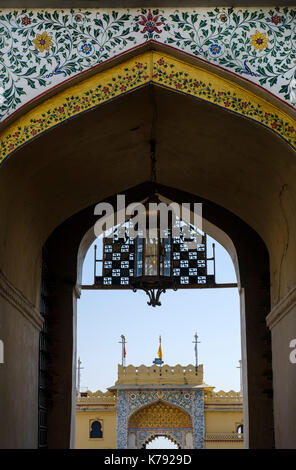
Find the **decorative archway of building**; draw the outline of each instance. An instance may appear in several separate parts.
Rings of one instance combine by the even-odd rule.
[[[77,84],[70,86],[53,97],[45,101],[26,113],[5,129],[1,136],[1,149],[0,164],[24,145],[36,138],[45,132],[79,115],[121,96],[151,84],[179,93],[185,94],[214,105],[253,121],[267,128],[276,134],[286,142],[295,150],[296,146],[295,120],[284,111],[270,103],[252,92],[230,80],[226,79],[206,70],[186,62],[174,58],[170,55],[151,50],[101,72]]]
[[[128,421],[128,448],[144,448],[147,443],[151,441],[157,436],[162,436],[167,437],[173,442],[177,444],[179,448],[193,448],[193,430],[192,421],[189,415],[178,407],[162,400],[158,400],[143,407],[134,412],[130,417]]]
[[[147,445],[151,443],[161,437],[163,437],[165,441],[170,441],[177,446],[177,448],[181,449],[181,446],[178,441],[176,441],[168,432],[165,436],[159,435],[151,435],[145,442],[142,447],[143,448],[147,448]]]
[[[5,165],[1,168],[4,182],[6,177],[6,185],[2,184],[3,220],[3,226],[7,226],[6,237],[1,246],[6,247],[1,266],[1,270],[7,274],[7,280],[0,281],[5,283],[7,291],[15,293],[12,288],[13,282],[32,303],[24,303],[25,317],[28,308],[33,319],[37,318],[39,327],[40,319],[31,305],[34,303],[38,285],[39,263],[32,263],[32,259],[38,259],[43,241],[52,232],[48,245],[50,264],[49,268],[52,272],[52,277],[56,283],[53,294],[54,301],[51,301],[52,309],[52,321],[58,318],[59,331],[55,331],[55,339],[60,333],[60,357],[57,353],[56,342],[53,356],[56,360],[50,364],[55,371],[55,376],[65,376],[73,365],[73,358],[74,340],[67,343],[68,355],[65,360],[65,331],[73,331],[73,288],[76,296],[76,260],[78,248],[82,237],[94,222],[93,209],[92,205],[99,200],[106,200],[106,193],[111,199],[111,194],[119,193],[125,189],[133,187],[133,181],[145,185],[145,166],[137,165],[142,168],[137,175],[127,170],[120,173],[121,167],[113,162],[121,161],[117,156],[112,161],[112,165],[115,170],[110,180],[106,180],[106,188],[102,185],[99,193],[96,189],[84,195],[83,201],[78,200],[85,191],[72,190],[78,173],[80,178],[82,165],[88,168],[88,177],[95,175],[94,170],[111,169],[103,159],[95,158],[90,154],[90,159],[80,159],[71,153],[71,157],[63,153],[63,149],[59,148],[59,159],[52,159],[51,147],[48,140],[55,136],[64,131],[59,125],[76,116],[67,126],[74,126],[83,118],[82,113],[95,108],[99,105],[120,97],[119,101],[137,99],[137,106],[144,108],[144,112],[147,113],[147,106],[143,106],[143,102],[138,99],[137,94],[143,95],[150,90],[145,85],[149,85],[159,93],[166,93],[179,103],[186,98],[186,105],[183,110],[187,110],[202,104],[218,112],[221,107],[225,118],[231,117],[236,119],[246,127],[251,120],[252,130],[260,126],[265,142],[271,137],[275,149],[280,145],[282,151],[272,153],[273,160],[271,165],[271,154],[259,154],[259,148],[255,147],[254,155],[258,155],[257,165],[260,156],[263,163],[267,161],[266,168],[269,172],[265,177],[275,185],[270,184],[269,188],[273,195],[282,181],[282,179],[274,180],[272,174],[277,174],[276,170],[280,163],[287,166],[282,170],[284,184],[280,192],[280,200],[279,204],[272,200],[268,191],[260,191],[260,197],[269,209],[273,208],[274,220],[279,220],[275,217],[282,206],[282,193],[288,194],[289,182],[294,175],[290,169],[294,164],[291,156],[295,146],[295,140],[290,135],[294,136],[295,120],[289,117],[278,108],[254,94],[231,82],[206,72],[198,67],[170,58],[166,54],[162,54],[152,51],[135,58],[128,63],[128,61],[104,71],[95,77],[95,82],[91,85],[87,80],[77,85],[77,89],[73,86],[44,102],[23,116],[3,132],[2,147],[2,154],[3,160],[9,157]],[[166,196],[175,201],[178,195],[180,201],[197,201],[198,190],[204,198],[209,197],[209,199],[203,199],[206,218],[213,222],[227,233],[232,240],[237,250],[242,276],[242,284],[246,301],[246,311],[244,317],[246,321],[245,332],[256,331],[256,335],[247,334],[246,338],[248,355],[248,368],[258,379],[249,380],[247,393],[250,401],[250,426],[251,434],[250,447],[271,446],[272,398],[270,342],[269,332],[265,328],[265,317],[270,312],[269,279],[269,266],[268,249],[274,264],[272,268],[276,277],[278,270],[278,260],[280,256],[279,246],[274,247],[268,237],[264,246],[265,225],[259,221],[260,213],[258,206],[254,213],[258,214],[258,224],[255,216],[251,219],[248,211],[251,204],[243,206],[242,197],[237,206],[217,190],[216,196],[207,193],[212,188],[216,189],[218,180],[223,180],[224,170],[231,160],[220,159],[221,165],[216,175],[204,172],[209,166],[207,159],[203,158],[193,160],[189,154],[187,162],[186,153],[183,148],[184,158],[176,158],[174,154],[171,160],[167,160],[166,169],[171,168],[172,174],[165,175],[164,182],[167,186]],[[65,398],[70,396],[72,383],[70,379],[62,384],[56,385],[62,398],[58,400],[51,413],[52,417],[49,424],[50,434],[49,445],[55,447],[57,442],[59,446],[68,446],[71,409],[70,401],[68,399],[68,410],[65,406]],[[23,233],[27,230],[27,235],[23,240],[32,240],[31,250],[23,250],[27,257],[21,264],[23,270],[26,274],[16,272],[10,260],[14,258],[12,249],[21,242],[17,239],[18,233]],[[258,171],[252,167],[247,171],[247,161],[244,157],[244,153],[235,155],[237,166],[233,166],[233,176],[238,175],[242,176],[241,168],[246,169],[246,176],[245,181],[252,181],[253,187],[247,186],[255,201],[256,192],[254,188]],[[23,213],[22,230],[16,230],[16,222],[8,219],[8,208],[13,206],[11,201],[19,201],[21,192],[19,184],[20,180],[27,192],[27,204],[21,202],[18,210]],[[47,221],[44,216],[36,222],[31,215],[40,212],[39,203],[46,214],[46,209],[62,199],[61,195],[65,195],[68,189],[71,197],[63,198],[68,202],[64,206],[59,203],[60,211]],[[33,410],[24,421],[24,428],[33,429],[30,435],[30,445],[35,445],[36,433],[31,423],[31,416],[35,417],[36,409],[34,401],[34,392],[36,396],[36,389],[35,384],[29,389],[33,397],[30,401],[30,410]],[[280,269],[279,286],[272,299],[274,306],[285,290],[285,285],[280,284],[288,279],[286,288],[292,285],[293,269],[287,268],[287,279]],[[62,178],[64,174],[70,177],[62,180],[63,189],[54,190],[51,175],[58,176]],[[202,186],[198,189],[194,180],[199,175],[209,174],[208,178],[199,178],[207,182],[209,190]],[[180,160],[188,164],[182,169],[183,181],[175,177],[181,165]],[[141,70],[144,65],[150,68],[147,80],[136,70]],[[140,200],[139,195],[143,198],[143,186],[135,189],[135,197],[133,201]],[[100,111],[100,122],[104,122],[102,117],[109,106],[113,106],[112,103],[92,112]],[[263,408],[268,419],[256,420],[256,405],[259,409],[258,416],[262,413]],[[282,260],[286,258],[290,268],[291,255],[286,257],[287,247],[284,248]],[[31,356],[18,352],[19,357],[32,362]],[[178,74],[171,78],[167,77],[168,69],[175,70]],[[36,182],[41,183],[37,198],[34,194]],[[6,432],[3,438],[5,442],[13,438],[11,433]],[[76,227],[71,232],[71,237],[63,238],[71,226]],[[71,238],[73,243],[65,253],[66,241]],[[17,351],[24,351],[27,346],[20,342]],[[229,179],[220,184],[226,188],[228,183],[235,180]],[[285,431],[287,443],[293,433]],[[86,112],[84,118],[88,117],[90,126],[92,114]],[[107,187],[111,179],[117,182],[111,188]],[[67,140],[61,140],[65,148],[70,147]],[[81,218],[84,222],[84,231],[82,234],[82,224],[77,222]],[[191,120],[188,126],[193,128],[197,124]],[[71,127],[69,134],[75,135],[75,127]],[[67,158],[71,159],[71,172],[68,164],[62,162],[68,162]],[[295,220],[291,216],[291,231]],[[234,94],[231,95],[230,86],[234,87]],[[291,393],[292,388],[286,387],[287,393]],[[244,197],[245,188],[242,183],[242,193]],[[86,140],[81,139],[80,149]],[[224,93],[229,89],[226,101]],[[36,137],[40,137],[30,144],[28,143]],[[128,177],[129,173],[134,175],[129,181]],[[271,228],[277,232],[271,220]],[[250,144],[257,140],[249,138]],[[88,187],[92,187],[92,181],[87,183]],[[180,191],[188,191],[188,194],[181,194]],[[209,94],[203,94],[202,90],[207,90]],[[87,131],[87,137],[91,131],[84,126]],[[46,133],[47,129],[51,131],[49,137]],[[57,426],[55,422],[62,423],[63,426]],[[156,77],[156,70],[162,71]],[[248,113],[250,109],[254,111],[253,115]],[[168,165],[168,161],[173,162],[175,165]],[[274,277],[276,281],[273,285],[277,285],[278,278]],[[281,239],[284,243],[285,238],[284,233]],[[284,368],[278,367],[276,371],[280,371]],[[224,145],[225,151],[225,156],[228,147]],[[130,130],[134,130],[135,126],[130,126]],[[53,196],[49,203],[49,194]],[[284,264],[281,260],[280,265],[281,269]],[[67,417],[61,415],[67,411]],[[7,414],[5,419],[9,419],[10,414]],[[184,168],[190,169],[186,174]],[[187,99],[187,96],[198,99]],[[174,135],[171,127],[170,135]],[[272,229],[266,231],[273,234]],[[292,180],[291,188],[295,187]],[[61,322],[63,322],[64,332],[62,329]],[[214,89],[214,95],[209,92]],[[121,96],[134,91],[127,96]],[[291,430],[294,425],[291,420]],[[55,431],[60,427],[60,433]],[[184,113],[183,122],[187,114]],[[90,148],[96,146],[88,144]],[[43,156],[43,149],[47,150]],[[10,232],[14,234],[14,237],[10,236]],[[6,298],[13,297],[6,294]],[[35,353],[34,360],[38,360]],[[25,371],[28,367],[21,367]],[[21,434],[27,436],[26,431]],[[66,309],[64,303],[68,302]],[[205,78],[200,77],[205,73]],[[82,88],[87,84],[87,89]],[[29,374],[24,378],[29,379]],[[286,424],[282,429],[287,429]],[[187,76],[182,75],[186,71]],[[35,148],[31,151],[31,145]],[[293,207],[291,195],[291,207]],[[82,209],[86,211],[78,213]],[[9,285],[8,279],[12,279]],[[15,309],[15,305],[9,308]],[[5,318],[11,318],[7,314]],[[122,110],[126,109],[124,104]],[[64,426],[66,432],[62,431]],[[86,166],[92,163],[91,167]],[[94,93],[90,93],[93,88]],[[23,145],[23,149],[18,151]],[[121,155],[117,150],[117,155]],[[121,180],[119,175],[123,175]],[[65,275],[61,275],[62,270]],[[279,388],[281,394],[282,387]],[[100,89],[95,91],[96,87]],[[93,80],[92,76],[89,80]],[[30,173],[30,177],[26,176]]]

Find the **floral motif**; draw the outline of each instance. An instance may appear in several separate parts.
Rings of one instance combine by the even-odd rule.
[[[213,56],[221,54],[220,53],[222,48],[221,47],[221,46],[215,43],[214,43],[210,45],[210,52]]]
[[[32,41],[35,45],[35,49],[39,50],[41,52],[48,51],[53,44],[52,39],[52,37],[46,34],[48,33],[44,32],[41,34],[37,34],[36,38]]]
[[[191,9],[181,8],[177,11],[166,8],[162,10],[156,9],[105,10],[95,9],[89,11],[85,9],[75,10],[0,10],[0,41],[1,59],[0,82],[5,90],[3,95],[5,100],[0,109],[0,121],[6,118],[21,106],[65,80],[151,39],[201,58],[248,79],[270,91],[291,105],[296,105],[291,98],[291,87],[296,71],[296,45],[295,30],[296,8],[283,8],[241,9],[237,8]],[[213,49],[213,43],[221,47],[220,53]],[[84,44],[88,44],[88,51],[81,50]]]
[[[103,81],[96,76],[85,82],[84,91],[80,91],[80,84],[69,89],[67,98],[57,98],[56,103],[42,105],[41,111],[37,108],[31,111],[22,122],[21,126],[17,123],[12,126],[2,133],[0,163],[18,148],[31,140],[32,136],[37,136],[81,112],[89,110],[120,95],[131,91],[151,82],[214,104],[250,119],[274,131],[296,150],[295,121],[287,115],[261,99],[240,90],[229,81],[225,92],[225,82],[214,76],[202,79],[200,69],[155,52],[148,52],[110,71]],[[137,64],[143,65],[140,69]]]
[[[253,45],[254,49],[258,49],[262,51],[264,49],[268,47],[268,38],[266,37],[266,33],[260,33],[260,32],[256,30],[255,34],[251,36],[251,44]]]
[[[279,25],[277,24],[281,23],[281,17],[279,15],[276,15],[272,16],[272,23],[274,23],[275,25]]]
[[[22,17],[21,21],[22,25],[27,26],[31,24],[31,17],[30,19],[27,15],[23,17]]]
[[[90,44],[92,43],[84,43],[83,45],[82,43],[81,49],[82,53],[86,55],[90,55],[93,49],[92,45]]]
[[[231,8],[220,9],[216,8],[208,11],[204,14],[198,11],[177,11],[170,15],[171,20],[164,29],[168,31],[167,43],[207,60],[214,61],[221,66],[238,74],[245,76],[290,102],[289,86],[296,68],[296,61],[295,26],[296,10],[285,8],[250,10],[243,10]],[[268,42],[268,47],[264,48],[264,38],[250,45],[250,37],[254,31],[266,31],[266,38]],[[217,43],[223,47],[223,54],[215,55],[211,54],[210,47],[211,43]],[[253,54],[257,47],[259,51],[264,50],[264,54]]]
[[[226,22],[228,18],[226,14],[224,13],[219,16],[219,20],[224,23],[225,22]]]
[[[142,14],[139,15],[140,19],[141,18],[138,22],[139,26],[140,25],[145,27],[141,30],[141,33],[148,33],[149,38],[152,38],[155,32],[159,34],[163,31],[162,30],[158,28],[160,26],[164,24],[163,21],[159,21],[160,15],[157,15],[153,16],[150,9],[149,10],[147,16],[145,16]]]

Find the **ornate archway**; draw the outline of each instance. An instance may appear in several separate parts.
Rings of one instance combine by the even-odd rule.
[[[141,448],[156,436],[167,436],[181,448],[193,448],[193,431],[192,422],[189,414],[182,410],[178,407],[166,402],[160,400],[142,407],[131,415],[128,422],[128,447]]]
[[[295,281],[294,250],[290,235],[295,229],[294,210],[295,186],[294,140],[289,137],[294,123],[279,109],[247,90],[200,68],[168,56],[164,53],[149,51],[144,54],[107,70],[96,76],[97,83],[84,82],[70,87],[23,116],[2,133],[3,163],[0,169],[0,215],[4,229],[0,235],[1,282],[3,302],[4,334],[9,336],[12,329],[26,332],[7,354],[10,361],[20,358],[22,377],[7,377],[7,395],[12,397],[19,379],[26,383],[28,405],[21,434],[30,443],[36,443],[36,431],[32,423],[36,421],[36,370],[32,378],[25,374],[31,364],[38,362],[38,344],[41,321],[38,313],[42,246],[49,237],[50,265],[51,275],[56,287],[52,300],[53,316],[58,321],[60,333],[73,331],[73,296],[77,280],[77,253],[81,239],[93,223],[93,204],[139,185],[135,192],[135,200],[144,195],[143,185],[150,179],[146,158],[152,117],[151,96],[155,96],[160,111],[157,124],[160,155],[160,182],[167,187],[167,196],[173,200],[187,200],[187,194],[191,194],[191,201],[204,201],[208,218],[229,235],[237,249],[244,293],[246,297],[245,327],[248,359],[248,367],[252,368],[257,378],[248,383],[250,400],[258,405],[257,411],[250,405],[250,413],[263,412],[269,417],[258,424],[254,418],[250,419],[251,446],[271,445],[271,365],[269,333],[264,320],[270,309],[269,268],[272,276],[272,306],[276,305],[287,294]],[[68,380],[56,387],[64,388],[50,424],[53,430],[65,411],[65,397],[71,393],[72,378],[69,374],[73,361],[73,345],[69,341],[67,358],[63,357],[64,340],[60,337],[60,376],[68,376]],[[51,445],[68,446],[71,404],[67,404],[67,417],[63,421],[68,432],[52,432]],[[291,377],[291,386],[284,389],[279,385],[276,393],[290,395],[294,389]],[[13,261],[16,245],[21,253],[17,269]],[[287,439],[292,435],[293,423],[283,428]],[[12,422],[7,407],[3,407],[3,419]],[[13,438],[12,432],[2,436],[4,443]],[[281,356],[283,348],[275,341],[277,355]],[[276,371],[280,377],[286,371],[278,366]],[[147,79],[139,73],[147,66]],[[281,411],[289,400],[280,400]],[[67,231],[71,226],[76,229],[75,236]],[[263,176],[269,182],[264,188],[261,183]],[[230,100],[223,94],[229,86]],[[72,242],[65,253],[66,239]],[[174,71],[171,79],[167,72],[169,68]],[[11,208],[20,216],[15,218]],[[93,99],[86,95],[92,91]],[[63,260],[62,267],[57,252]]]
[[[60,92],[53,97],[40,104],[17,120],[1,133],[1,149],[0,164],[24,145],[51,129],[67,121],[114,99],[151,84],[176,92],[188,95],[249,119],[267,128],[278,135],[295,150],[296,146],[296,127],[295,120],[284,111],[257,95],[232,81],[200,67],[174,58],[170,55],[151,50],[123,62],[99,73]]]

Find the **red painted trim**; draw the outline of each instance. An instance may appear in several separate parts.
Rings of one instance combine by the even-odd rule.
[[[224,72],[226,72],[243,80],[255,86],[274,97],[277,100],[291,108],[294,112],[295,109],[292,105],[277,96],[270,91],[258,84],[246,78],[219,65],[210,62],[204,59],[189,53],[176,48],[170,45],[166,44],[153,40],[149,40],[145,42],[137,45],[123,52],[113,56],[101,63],[81,72],[76,75],[72,76],[40,94],[25,103],[6,118],[0,123],[0,128],[8,120],[21,110],[41,97],[72,80],[78,77],[82,76],[92,70],[99,68],[104,64],[107,64],[113,60],[122,56],[132,51],[136,50],[140,48],[146,44],[156,44],[176,51],[207,64]]]

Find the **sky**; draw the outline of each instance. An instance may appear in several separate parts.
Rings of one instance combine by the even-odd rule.
[[[199,363],[204,365],[204,383],[215,387],[215,391],[224,390],[240,390],[240,373],[238,367],[241,356],[239,296],[237,288],[220,289],[186,289],[175,291],[168,291],[160,297],[162,305],[154,308],[147,305],[148,296],[142,291],[99,290],[91,291],[84,290],[78,303],[77,350],[82,362],[81,379],[81,391],[89,390],[93,391],[100,390],[105,391],[117,381],[117,368],[121,360],[121,333],[126,336],[126,364],[151,366],[157,354],[160,334],[162,338],[163,362],[169,366],[195,364],[195,357],[193,340],[196,331],[201,342],[198,346]],[[225,249],[216,242],[216,282],[236,282],[235,271],[230,257]],[[86,255],[83,271],[83,284],[93,284],[93,245]],[[208,245],[214,241],[208,236]]]

